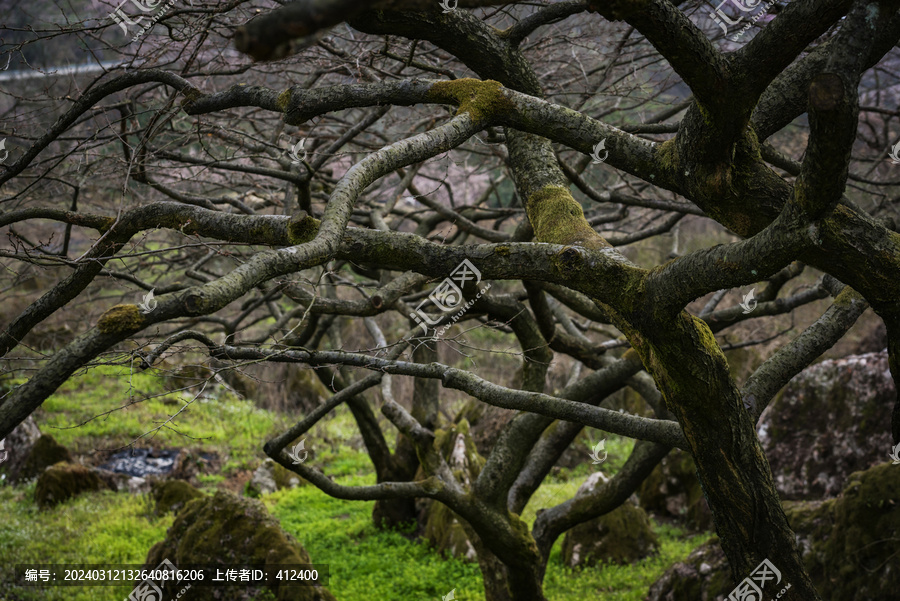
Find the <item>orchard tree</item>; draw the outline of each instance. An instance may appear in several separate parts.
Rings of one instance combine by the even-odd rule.
[[[40,4],[5,12],[4,139],[0,225],[8,233],[4,257],[8,315],[0,339],[5,370],[28,376],[0,405],[0,437],[6,436],[75,372],[104,358],[146,369],[184,348],[201,349],[222,375],[269,361],[312,368],[335,394],[263,446],[266,454],[334,497],[376,501],[375,521],[387,527],[415,518],[415,498],[433,499],[460,515],[475,545],[489,600],[543,600],[542,582],[552,544],[568,529],[619,507],[673,446],[690,451],[736,582],[768,558],[801,599],[820,599],[804,569],[754,426],[771,399],[792,377],[839,341],[868,306],[886,323],[891,374],[900,380],[900,245],[888,152],[896,129],[897,1],[797,0],[787,3],[608,0],[517,4],[464,0],[453,6],[433,0],[303,0],[278,7],[243,1],[133,2],[117,6]],[[540,512],[530,530],[519,515],[556,462],[586,425],[637,440],[630,458],[606,483]],[[287,453],[317,422],[345,402],[354,415],[378,480],[371,486],[344,486]],[[463,466],[443,452],[442,396],[448,389],[516,413],[478,467]],[[822,317],[797,330],[744,381],[736,381],[716,334],[749,320],[770,320],[830,296]],[[437,360],[440,350],[470,351],[467,331],[489,328],[516,341],[522,373],[511,386]],[[717,228],[722,242],[650,261],[632,249],[653,240],[668,242],[688,221]],[[29,332],[59,314],[77,331],[48,353],[29,345]],[[599,406],[625,385],[635,389],[653,410],[652,419]],[[548,368],[558,355],[586,368],[559,390],[548,389]],[[763,292],[739,306],[721,306],[729,291],[764,283]],[[806,271],[822,274],[814,285],[788,294],[786,285]],[[394,398],[393,379],[413,380],[410,398]],[[81,324],[86,303],[105,305],[98,319]],[[392,449],[375,410],[401,434]],[[351,317],[369,339],[344,341]],[[900,444],[900,402],[888,427]],[[81,55],[80,68],[49,68]]]

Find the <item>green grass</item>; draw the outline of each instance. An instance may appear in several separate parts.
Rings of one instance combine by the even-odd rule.
[[[371,514],[374,503],[335,499],[308,485],[266,496],[262,500],[286,530],[301,540],[316,564],[329,564],[331,590],[340,601],[439,599],[455,588],[457,600],[476,601],[485,599],[478,564],[444,557],[423,542],[411,540],[401,532],[381,532],[372,527]],[[173,516],[159,518],[151,514],[146,496],[107,492],[84,495],[49,510],[38,511],[32,500],[35,483],[14,487],[0,483],[0,501],[6,513],[0,525],[0,567],[21,563],[142,564],[150,547],[163,538]],[[61,443],[80,453],[127,444],[179,411],[193,397],[182,392],[166,393],[159,378],[152,373],[132,373],[127,368],[102,366],[75,377],[44,403],[36,418],[43,431],[52,433]],[[261,443],[290,422],[218,390],[208,400],[195,400],[166,428],[160,429],[151,440],[154,447],[198,447],[221,454],[229,471],[200,477],[202,485],[211,492],[236,468],[254,468],[263,457]],[[688,538],[677,528],[656,525],[662,546],[659,554],[632,565],[570,570],[560,561],[561,538],[553,548],[545,580],[546,596],[552,601],[578,601],[599,596],[614,601],[641,601],[651,583],[673,562],[682,559],[707,537]],[[310,431],[305,444],[318,466],[342,485],[374,484],[374,475],[349,411],[342,407]],[[588,435],[590,444],[607,437],[608,459],[599,467],[586,463],[550,478],[540,487],[525,510],[522,518],[531,525],[538,510],[569,499],[587,475],[599,468],[609,475],[624,464],[634,441],[592,430]],[[129,587],[64,587],[15,591],[17,601],[120,601],[129,595]],[[127,405],[100,418],[96,415]],[[1,592],[0,601],[9,601]]]
[[[142,564],[150,547],[163,538],[173,519],[171,515],[160,518],[150,515],[146,497],[108,491],[80,496],[50,511],[39,511],[32,501],[35,483],[22,487],[0,486],[0,504],[4,509],[4,519],[0,521],[0,565],[7,569],[16,564]],[[0,583],[0,590],[15,594],[23,601],[69,601],[120,600],[127,597],[133,586],[90,587],[50,587],[45,589],[25,588],[15,590]]]
[[[165,390],[159,377],[155,373],[132,371],[128,367],[100,366],[74,376],[45,401],[35,416],[44,432],[52,434],[60,443],[77,453],[86,453],[96,449],[111,449],[134,443],[138,446],[169,447],[198,446],[217,452],[222,459],[224,472],[255,466],[264,456],[261,449],[263,442],[285,427],[286,421],[272,413],[256,408],[252,402],[239,399],[221,387],[213,386],[199,396],[200,388],[171,392]]]
[[[398,532],[378,532],[371,523],[372,502],[346,501],[331,498],[310,485],[291,490],[284,490],[264,497],[264,501],[286,530],[298,538],[316,563],[329,564],[330,580],[329,588],[340,601],[367,601],[373,599],[390,599],[400,601],[418,601],[422,599],[439,599],[452,589],[456,589],[456,598],[468,601],[484,601],[482,576],[476,563],[443,557],[424,543],[410,541]],[[680,529],[671,526],[655,525],[661,544],[659,554],[628,566],[609,565],[581,570],[573,570],[562,564],[560,539],[554,544],[545,580],[545,594],[550,601],[583,601],[604,592],[603,599],[614,601],[642,601],[649,587],[674,562],[684,559],[694,548],[707,539],[708,535],[689,537]],[[374,478],[358,476],[335,480],[346,485],[365,485],[374,483]],[[547,497],[544,485],[538,492],[537,498]]]

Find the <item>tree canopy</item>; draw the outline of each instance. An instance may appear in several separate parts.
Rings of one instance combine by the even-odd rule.
[[[43,1],[3,12],[5,71],[0,72],[4,158],[0,167],[4,316],[0,344],[4,372],[26,377],[0,404],[0,438],[6,436],[76,371],[105,360],[151,370],[169,355],[200,350],[223,378],[267,362],[310,367],[333,394],[324,404],[304,408],[295,426],[260,444],[266,454],[334,497],[379,500],[375,519],[388,526],[413,517],[416,497],[437,500],[462,517],[478,552],[488,599],[544,599],[541,584],[550,548],[562,532],[620,506],[674,446],[691,452],[736,582],[768,558],[803,599],[820,599],[803,567],[754,426],[781,387],[838,342],[869,306],[886,325],[891,373],[900,380],[900,251],[895,184],[898,12],[898,1],[796,0],[791,2],[628,0],[513,3],[488,0],[304,0],[288,3],[134,0],[115,6]],[[637,440],[628,462],[600,488],[541,511],[530,531],[519,515],[552,467],[586,425]],[[379,481],[372,486],[343,486],[287,453],[322,417],[344,402],[352,410]],[[440,451],[448,390],[516,413],[478,469],[462,468]],[[505,341],[521,372],[501,379],[481,376],[474,357],[488,363],[498,349],[479,348],[487,331]],[[774,342],[751,374],[737,376],[724,351]],[[627,385],[642,395],[650,416],[602,407],[609,396]],[[67,324],[50,349],[38,345],[39,326],[57,319]],[[551,385],[551,368],[563,356],[569,369],[558,386]],[[887,428],[900,444],[900,398]],[[795,311],[812,306],[820,316],[795,324]],[[401,435],[393,449],[384,436],[388,421]],[[743,325],[769,324],[762,339]]]

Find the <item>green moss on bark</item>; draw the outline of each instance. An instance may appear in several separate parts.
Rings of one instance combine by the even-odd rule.
[[[286,89],[277,97],[276,102],[277,105],[282,112],[286,112],[288,106],[290,102],[292,94],[290,88]]]
[[[502,93],[503,85],[493,80],[481,80],[470,78],[464,78],[451,81],[442,81],[434,84],[428,94],[429,101],[440,102],[450,100],[454,101],[458,107],[457,115],[468,112],[475,121],[489,121],[496,116],[515,110],[515,105]]]
[[[320,220],[314,218],[305,211],[299,211],[292,216],[288,228],[288,236],[292,245],[300,244],[308,242],[315,238],[320,226]]]
[[[535,239],[540,242],[595,248],[604,248],[611,247],[593,229],[584,217],[583,209],[566,187],[561,186],[546,186],[530,196],[527,202],[527,212],[535,233]]]
[[[112,307],[101,316],[97,323],[97,327],[103,334],[117,334],[140,329],[144,322],[144,318],[137,306],[133,304],[121,304]]]

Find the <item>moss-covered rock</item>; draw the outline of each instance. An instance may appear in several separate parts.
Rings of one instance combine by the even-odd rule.
[[[733,588],[729,565],[717,537],[713,537],[693,551],[684,562],[678,562],[666,571],[661,578],[651,585],[645,601],[720,601],[725,599]]]
[[[821,362],[802,371],[783,390],[762,415],[759,427],[759,437],[775,478],[776,487],[784,500],[817,500],[838,495],[846,484],[851,473],[866,469],[885,461],[892,446],[889,425],[897,392],[889,371],[887,351],[883,351]]]
[[[67,463],[60,463],[50,467],[43,472],[38,479],[34,495],[35,501],[41,509],[51,507],[85,492],[103,490],[108,488],[105,482],[90,468],[79,464]]]
[[[900,477],[897,466],[885,463],[850,476],[846,487],[838,498],[821,501],[785,501],[785,513],[797,539],[803,561],[815,587],[826,601],[896,601],[900,585],[900,570],[897,566],[897,542],[900,538]],[[729,566],[716,537],[691,553],[686,561],[675,564],[652,586],[646,601],[663,601],[693,599],[714,601],[725,598],[736,584],[731,578]]]
[[[72,462],[72,458],[71,454],[67,448],[61,445],[49,434],[43,434],[35,443],[27,457],[17,479],[30,479],[40,475],[44,470],[53,465],[61,462],[66,463]]]
[[[562,557],[565,564],[571,567],[584,567],[593,566],[603,563],[629,564],[657,552],[659,547],[658,538],[652,529],[650,521],[645,511],[630,501],[626,501],[619,507],[607,514],[580,524],[568,531],[564,538],[562,548]],[[607,479],[599,472],[594,472],[579,489],[578,494],[588,494]]]
[[[150,570],[166,559],[177,565],[250,565],[268,566],[312,563],[308,554],[299,542],[281,528],[277,520],[268,514],[260,502],[221,491],[212,496],[205,496],[189,502],[177,516],[165,539],[152,547],[148,554],[145,566]],[[226,586],[221,588],[205,587],[192,588],[191,601],[233,601],[256,598],[264,592],[262,588]],[[271,589],[278,601],[335,601],[334,597],[327,589],[320,587],[275,587]],[[174,597],[180,589],[180,584],[169,582],[162,585],[163,592]]]
[[[702,490],[694,462],[689,453],[674,448],[651,473],[638,490],[639,504],[641,508],[658,516],[680,520],[688,527],[695,530],[711,530],[713,526],[712,515]]]
[[[900,592],[900,563],[897,558],[900,538],[900,468],[889,463],[883,463],[865,471],[852,474],[840,497],[822,502],[785,504],[786,514],[798,537],[805,566],[818,590],[829,593],[832,599],[852,601],[896,601]]]
[[[268,457],[256,470],[245,488],[245,494],[254,498],[258,498],[264,494],[269,494],[284,488],[294,488],[307,482],[298,475],[285,468]]]
[[[151,497],[153,498],[155,511],[157,515],[163,515],[169,512],[177,512],[182,508],[190,501],[205,495],[186,481],[174,479],[176,480],[167,480],[156,483],[151,490]]]

